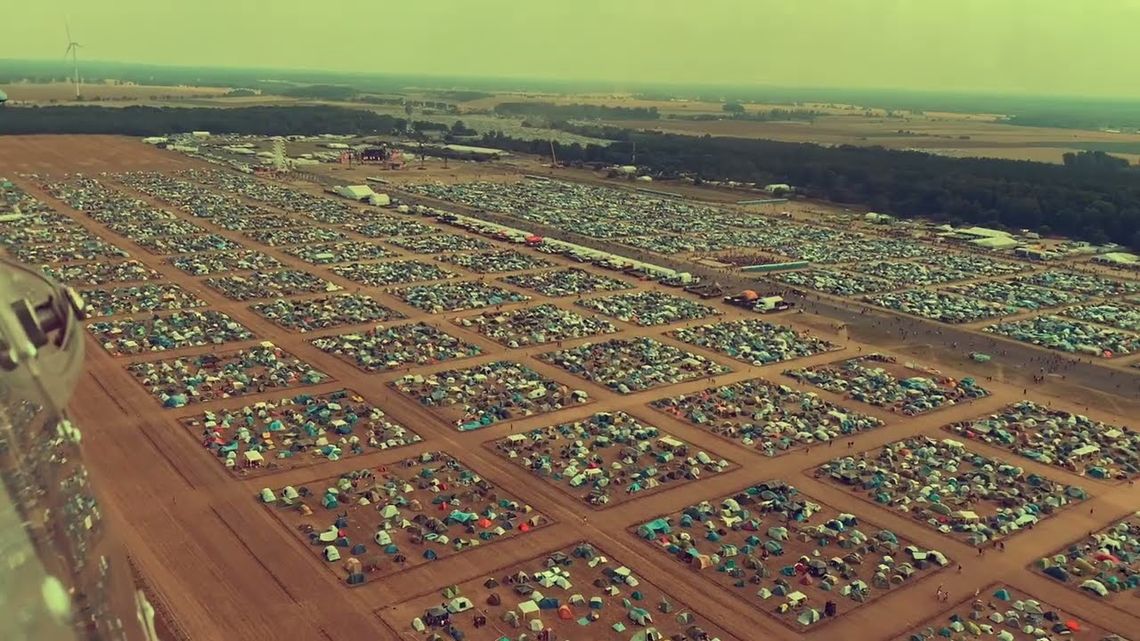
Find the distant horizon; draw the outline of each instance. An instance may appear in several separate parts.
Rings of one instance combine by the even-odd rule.
[[[0,58],[61,60],[69,37],[83,44],[79,59],[137,61],[129,64],[275,69],[307,69],[349,74],[381,72],[415,76],[522,79],[627,87],[665,83],[686,86],[780,87],[963,93],[986,95],[1140,99],[1140,88],[1121,70],[1140,57],[1140,44],[1131,27],[1140,22],[1140,0],[1079,3],[1063,0],[821,0],[791,4],[785,0],[555,0],[439,0],[411,3],[342,0],[319,7],[303,0],[280,0],[268,5],[250,0],[199,0],[193,3],[157,3],[140,0],[58,0],[48,3],[25,3],[5,13],[9,27],[0,40]]]
[[[217,64],[201,65],[93,59],[85,61],[80,59],[80,72],[82,78],[84,65],[147,69],[190,70],[253,73],[264,72],[284,74],[330,76],[324,80],[303,81],[263,77],[262,81],[295,82],[299,84],[336,83],[334,77],[349,77],[363,79],[417,79],[447,81],[470,81],[480,83],[530,83],[550,85],[565,85],[576,89],[564,93],[639,93],[644,91],[665,89],[738,92],[782,91],[787,92],[833,92],[885,97],[891,95],[973,98],[1082,100],[1131,104],[1140,102],[1140,96],[1109,95],[1090,97],[1083,94],[1007,92],[990,89],[947,89],[877,86],[811,85],[789,85],[758,83],[745,85],[727,85],[717,82],[648,81],[624,83],[598,78],[561,78],[503,74],[487,75],[440,73],[403,73],[372,71],[345,71],[312,67],[271,67]],[[71,75],[70,62],[48,58],[0,58],[0,66],[26,63],[60,67],[60,75]],[[521,92],[526,90],[506,87],[494,89],[485,86],[477,89],[482,91]],[[444,89],[444,87],[419,87],[411,83],[402,88]],[[820,98],[819,102],[834,102],[834,99]],[[458,85],[446,89],[463,89],[468,88]]]

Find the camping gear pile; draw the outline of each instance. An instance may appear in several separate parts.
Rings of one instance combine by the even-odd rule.
[[[634,236],[621,239],[619,243],[664,255],[672,255],[686,253],[715,251],[728,248],[724,243],[696,236],[669,234],[657,234],[648,236]]]
[[[318,222],[333,224],[340,224],[368,219],[371,214],[340,199],[325,198],[278,184],[258,180],[229,171],[213,169],[202,170],[196,169],[178,173],[178,179],[156,174],[148,174],[154,181],[176,180],[199,191],[205,191],[204,186],[211,186],[218,192],[235,194],[264,203],[285,211],[302,214]],[[180,179],[189,179],[188,183]]]
[[[306,245],[342,241],[348,239],[347,235],[342,232],[313,225],[283,229],[267,229],[247,231],[243,235],[254,241],[272,247],[295,245]]]
[[[245,229],[267,228],[291,225],[277,225],[266,217],[279,218],[274,213],[262,207],[250,204],[231,194],[231,190],[211,190],[195,181],[188,181],[176,176],[154,172],[127,172],[117,176],[122,182],[141,192],[175,206],[196,217],[213,219],[227,229],[242,229],[225,225],[226,220],[241,220],[256,225]]]
[[[1039,560],[1035,566],[1037,571],[1093,596],[1110,599],[1119,595],[1140,596],[1140,512],[1136,512],[1089,536]]]
[[[257,346],[230,352],[205,354],[165,360],[140,362],[129,365],[127,369],[141,384],[167,408],[181,407],[191,403],[208,402],[224,398],[260,393],[272,389],[318,384],[329,380],[328,376],[269,342],[264,342]]]
[[[1077,292],[1091,297],[1095,296],[1116,298],[1122,296],[1140,293],[1140,281],[1132,280],[1116,280],[1093,274],[1073,272],[1058,270],[1049,270],[1019,277],[1015,281],[1051,288],[1067,292]]]
[[[481,210],[498,212],[540,224],[572,230],[582,234],[599,238],[652,235],[664,231],[684,232],[713,231],[719,227],[718,222],[726,217],[723,211],[681,199],[664,198],[622,189],[559,181],[526,181],[512,182],[488,182],[403,184],[402,190],[459,203]]]
[[[711,360],[648,337],[635,337],[628,339],[614,339],[598,343],[586,343],[572,348],[536,355],[540,360],[560,367],[575,375],[603,386],[622,394],[627,394],[665,385],[727,373],[731,369]]]
[[[99,240],[97,236],[73,221],[68,221],[53,227],[38,227],[30,226],[8,227],[5,220],[5,227],[0,232],[0,247],[11,247],[29,245],[57,243],[81,243]]]
[[[495,341],[510,348],[541,344],[617,332],[616,328],[610,321],[594,316],[584,316],[574,311],[564,309],[552,304],[545,304],[532,307],[527,307],[506,311],[490,311],[474,316],[454,319],[455,323],[466,328],[472,328]]]
[[[577,304],[584,307],[621,320],[643,326],[655,326],[690,320],[695,320],[721,314],[719,310],[693,300],[662,291],[648,290],[580,300]]]
[[[95,221],[107,225],[126,222],[153,223],[159,221],[176,219],[174,215],[167,211],[161,210],[140,199],[130,196],[120,190],[111,188],[94,179],[76,175],[65,180],[46,183],[42,185],[50,194],[66,203],[73,208],[83,212]]]
[[[774,279],[795,287],[808,288],[825,293],[840,296],[851,296],[897,289],[903,285],[890,281],[853,272],[846,272],[833,269],[819,268],[784,272],[775,275]]]
[[[282,299],[252,306],[254,311],[282,327],[303,333],[310,331],[348,325],[388,321],[405,318],[404,315],[381,304],[371,297],[365,295],[345,293],[326,297],[297,300],[288,300]]]
[[[782,220],[777,227],[758,232],[759,241],[750,247],[763,249],[789,258],[817,263],[855,263],[865,261],[869,256],[881,259],[906,259],[918,257],[929,253],[929,247],[916,241],[883,237],[870,237],[859,234],[801,224],[789,224]]]
[[[851,269],[888,281],[896,287],[934,285],[975,277],[976,275],[966,270],[942,267],[917,261],[912,262],[875,260],[877,261],[855,263]]]
[[[996,280],[946,287],[940,291],[967,297],[980,299],[1018,308],[1024,310],[1034,310],[1078,303],[1084,300],[1086,296],[1076,293],[1052,289],[1008,280]]]
[[[495,361],[460,370],[446,370],[425,375],[408,374],[388,384],[428,407],[446,408],[460,415],[455,421],[458,431],[470,431],[496,423],[559,410],[573,403],[583,403],[589,400],[586,392],[572,391],[563,384],[548,379],[528,367],[512,361]]]
[[[157,236],[191,236],[206,233],[205,229],[191,222],[180,219],[169,219],[165,220],[137,221],[129,221],[107,224],[108,229],[119,235],[132,240],[138,241]]]
[[[416,615],[410,622],[411,630],[428,639],[466,639],[482,641],[500,641],[518,638],[552,641],[563,639],[629,639],[640,641],[676,639],[720,641],[719,632],[656,587],[642,580],[629,568],[606,556],[591,544],[580,543],[512,566],[496,577],[475,579],[459,585],[451,585],[414,601],[407,609]]]
[[[254,334],[225,314],[214,310],[185,310],[137,318],[92,322],[86,328],[94,337],[112,356],[135,355],[147,352],[157,352],[211,344],[215,345],[251,339]]]
[[[968,377],[958,380],[946,377],[936,370],[922,369],[911,363],[901,367],[893,357],[875,353],[842,361],[806,368],[786,370],[783,374],[799,381],[809,383],[827,391],[868,404],[906,415],[913,416],[987,396],[991,393]]]
[[[159,284],[148,283],[132,286],[88,289],[81,291],[89,315],[94,317],[171,310],[181,310],[206,306],[206,302],[175,284]]]
[[[348,223],[345,228],[367,237],[385,239],[400,236],[413,236],[438,232],[435,228],[416,221],[384,216],[369,217],[366,222]]]
[[[4,176],[0,176],[0,204],[8,210],[17,210],[21,211],[21,217],[7,222],[11,228],[22,227],[49,227],[61,224],[68,224],[72,222],[70,218],[56,212],[53,208],[24,190]],[[34,174],[27,174],[23,177],[39,182],[40,177]]]
[[[311,486],[263,488],[258,499],[277,514],[291,531],[299,533],[315,555],[319,554],[351,586],[363,584],[369,576],[377,578],[452,556],[470,548],[533,531],[549,523],[545,516],[499,490],[483,477],[443,452],[426,453],[375,469],[364,468],[332,478],[315,481]]]
[[[962,602],[937,622],[911,632],[906,638],[910,641],[940,641],[944,639],[960,639],[1006,641],[1043,641],[1049,639],[1072,639],[1076,641],[1128,641],[1122,637],[1097,628],[1081,618],[1069,614],[1049,604],[1040,602],[1011,587],[1000,585],[982,590],[981,595]]]
[[[370,404],[352,391],[342,389],[320,395],[300,394],[290,397],[253,403],[244,406],[213,410],[179,419],[179,423],[188,430],[231,471],[247,472],[265,468],[294,468],[327,460],[334,461],[347,456],[395,448],[419,442],[421,437],[390,418],[379,408]]]
[[[441,268],[435,265],[415,260],[402,260],[388,262],[338,265],[331,268],[333,272],[339,276],[360,284],[371,287],[422,281],[444,280],[459,277],[456,273]]]
[[[210,222],[230,231],[247,231],[261,229],[276,229],[300,226],[306,222],[279,214],[270,214],[253,216],[237,213],[219,213],[210,217]]]
[[[1045,315],[1019,321],[999,323],[982,328],[984,332],[1005,336],[1019,341],[1068,353],[1075,353],[1108,358],[1124,356],[1140,351],[1140,335],[1113,329],[1055,315]]]
[[[1087,497],[1083,489],[1058,483],[998,459],[989,458],[967,449],[963,443],[947,438],[939,440],[926,436],[913,436],[858,455],[840,457],[827,462],[818,468],[816,474],[865,494],[869,500],[921,521],[943,534],[961,539],[974,546],[1010,536]]]
[[[581,420],[536,429],[495,441],[493,446],[496,452],[535,474],[551,481],[593,506],[607,505],[659,487],[681,484],[725,471],[730,465],[728,461],[716,458],[675,437],[622,412],[594,414]]]
[[[1065,309],[1060,314],[1083,321],[1101,324],[1136,333],[1140,333],[1140,306],[1135,306],[1131,304],[1103,304],[1081,306]]]
[[[78,287],[103,285],[109,283],[153,281],[163,279],[162,275],[154,270],[135,260],[109,262],[105,261],[64,265],[46,264],[40,267],[46,274],[58,282]]]
[[[268,272],[257,272],[241,275],[234,274],[206,279],[206,284],[233,300],[240,301],[325,292],[339,291],[341,287],[306,271],[287,269]]]
[[[452,283],[447,282],[415,286],[385,291],[402,299],[409,305],[430,313],[452,312],[529,301],[529,296],[499,287],[475,281],[465,281]]]
[[[20,245],[10,247],[8,251],[19,261],[31,265],[54,264],[68,262],[91,261],[130,257],[128,252],[118,247],[100,239],[93,238],[89,240],[79,240],[56,242],[50,244]]]
[[[817,443],[845,437],[882,426],[883,421],[832,404],[811,393],[806,393],[760,379],[753,379],[732,384],[662,399],[652,402],[652,407],[698,426],[719,436],[737,442],[771,457]]]
[[[178,237],[154,236],[135,241],[139,245],[152,254],[164,255],[193,254],[218,251],[230,251],[244,248],[240,244],[219,235],[210,233]]]
[[[982,441],[1039,462],[1060,467],[1093,478],[1122,480],[1140,475],[1140,433],[1128,428],[1104,423],[1088,417],[1046,407],[1026,400],[1010,405],[991,415],[948,425],[947,429],[965,438]]]
[[[389,258],[398,255],[393,252],[384,248],[376,243],[354,240],[350,241],[297,246],[288,248],[286,252],[312,264],[321,265],[350,262],[355,263],[363,261]]]
[[[617,279],[596,275],[588,271],[572,268],[525,274],[515,274],[501,278],[502,282],[522,288],[533,290],[544,296],[551,297],[560,297],[608,291],[616,291],[631,288],[629,284]]]
[[[916,262],[955,274],[954,280],[960,280],[970,278],[1009,276],[1029,270],[1030,266],[1024,263],[998,260],[972,253],[960,253],[949,251],[928,252],[917,258]]]
[[[838,616],[840,609],[852,610],[894,588],[915,582],[951,562],[940,551],[920,549],[890,532],[862,524],[859,518],[815,502],[784,481],[774,480],[755,485],[733,495],[688,506],[679,512],[640,525],[637,534],[656,545],[658,549],[724,587],[750,595],[749,600],[797,628],[807,628],[826,617]]]
[[[875,295],[863,296],[860,300],[889,309],[950,324],[970,323],[986,319],[1019,313],[1018,308],[951,294],[920,289],[911,289],[902,291]]]
[[[438,232],[436,233],[413,236],[403,236],[386,238],[385,242],[416,253],[425,254],[435,254],[451,252],[478,251],[491,249],[491,245],[484,241],[473,237]]]
[[[481,355],[481,348],[468,344],[429,325],[421,323],[408,323],[394,326],[377,326],[364,332],[316,338],[309,341],[316,347],[326,353],[334,355],[366,372],[393,370],[410,365],[429,365],[445,361]]]
[[[774,324],[758,319],[742,320],[707,324],[673,330],[669,335],[681,341],[725,354],[735,359],[758,366],[809,356],[837,349],[836,345],[805,332],[797,331],[789,327]]]
[[[452,254],[440,257],[439,259],[478,273],[495,273],[528,270],[549,267],[553,264],[542,258],[512,250],[496,250],[479,253]]]
[[[257,250],[239,250],[200,254],[193,254],[171,258],[167,261],[175,267],[194,276],[203,276],[226,272],[241,271],[265,271],[278,269],[284,266],[275,258]]]

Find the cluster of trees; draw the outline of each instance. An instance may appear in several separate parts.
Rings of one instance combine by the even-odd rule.
[[[559,145],[556,152],[561,160],[615,164],[629,164],[635,140],[638,164],[664,177],[689,176],[702,179],[727,179],[745,182],[793,184],[806,195],[836,202],[864,205],[876,211],[907,218],[920,217],[1014,229],[1027,228],[1097,242],[1117,242],[1140,250],[1140,172],[1116,167],[1091,171],[1083,169],[1090,161],[1100,168],[1100,160],[1075,160],[1075,166],[995,159],[955,158],[872,147],[841,146],[833,147],[750,139],[635,133],[609,145]],[[484,135],[483,145],[538,154],[547,154],[549,142],[516,140],[499,133]]]
[[[1097,173],[1123,170],[1131,167],[1126,159],[1110,155],[1102,151],[1085,151],[1083,152],[1067,152],[1062,155],[1063,163],[1066,167]]]
[[[496,105],[494,110],[497,114],[515,116],[536,116],[552,121],[581,120],[655,120],[660,117],[656,107],[643,108],[635,107],[620,107],[597,105],[573,104],[559,105],[546,102],[506,102]]]
[[[137,136],[151,136],[195,130],[205,130],[218,133],[239,133],[265,135],[311,135],[330,132],[368,135],[401,133],[406,129],[407,120],[359,109],[318,106],[249,107],[233,109],[157,107],[45,106],[22,108],[6,108],[0,122],[0,134],[113,134]]]
[[[786,109],[776,108],[764,111],[750,113],[743,111],[742,106],[740,111],[727,109],[729,105],[739,103],[727,103],[722,109],[727,113],[723,114],[706,113],[700,114],[668,114],[664,118],[675,120],[708,121],[729,119],[737,120],[763,122],[797,120],[811,121],[821,114],[817,111],[801,109]]]
[[[360,91],[348,86],[323,84],[315,84],[313,85],[302,85],[282,87],[276,87],[268,92],[280,95],[298,98],[306,98],[326,100],[338,100],[343,101],[356,99]]]

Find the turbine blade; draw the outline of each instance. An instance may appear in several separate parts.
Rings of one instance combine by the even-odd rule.
[[[69,22],[65,17],[65,29],[67,34],[68,42],[70,43],[72,42],[72,38],[70,34]]]
[[[72,45],[71,47],[70,43],[65,51],[64,57],[66,60],[66,57],[70,54],[72,50]]]

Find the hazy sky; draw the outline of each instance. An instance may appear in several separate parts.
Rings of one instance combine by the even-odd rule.
[[[618,81],[655,81],[984,91],[1111,96],[1139,96],[1140,0],[310,0],[17,0],[6,6],[0,29],[0,58],[60,58],[66,46],[64,18],[69,16],[74,37],[84,45],[81,58],[166,64],[277,67],[450,75],[547,77]]]

